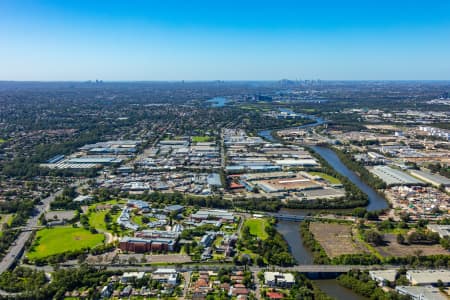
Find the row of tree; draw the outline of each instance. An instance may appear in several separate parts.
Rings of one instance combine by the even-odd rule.
[[[371,279],[368,272],[362,272],[358,270],[355,270],[339,276],[338,279],[339,284],[354,291],[356,293],[365,297],[375,300],[408,300],[409,296],[400,295],[394,292],[386,292],[378,286],[377,282]]]

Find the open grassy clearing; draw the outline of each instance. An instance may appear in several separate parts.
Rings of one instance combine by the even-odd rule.
[[[1,138],[0,139],[0,144],[7,142],[6,141],[5,139]]]
[[[254,218],[250,219],[247,219],[243,225],[249,227],[250,233],[257,236],[262,240],[263,240],[267,239],[268,235],[265,229],[268,224],[268,220],[263,218]]]
[[[89,225],[97,229],[98,230],[104,231],[108,231],[106,227],[106,224],[104,220],[105,216],[106,215],[108,211],[105,210],[101,211],[91,212],[89,215]]]
[[[101,202],[94,204],[90,205],[89,208],[92,208],[97,209],[99,207],[110,204],[113,205],[121,204],[125,204],[128,202],[125,200],[121,200],[116,199],[112,200]]]
[[[213,141],[213,137],[209,136],[193,136],[192,139],[192,141],[197,143],[200,142],[209,142]]]
[[[57,227],[55,228],[38,230],[33,246],[26,256],[31,260],[35,259],[44,258],[52,255],[64,253],[70,251],[88,248],[92,248],[103,243],[104,241],[104,234],[93,234],[83,228],[63,227]]]
[[[138,215],[133,215],[131,219],[132,219],[132,223],[133,222],[140,226],[144,226],[144,224],[142,220],[142,217],[144,216]]]
[[[341,184],[341,181],[338,179],[334,177],[324,173],[320,172],[310,172],[308,173],[314,176],[318,176],[321,177],[325,180],[329,182],[331,184]]]
[[[402,245],[397,242],[396,234],[384,234],[385,245],[373,247],[384,257],[392,256],[403,257],[410,255],[414,256],[419,254],[424,256],[433,255],[439,255],[441,254],[446,255],[450,254],[442,246],[438,244],[432,245],[414,244],[410,245]]]
[[[358,254],[369,253],[368,249],[358,239],[353,237],[351,225],[329,223],[311,222],[310,225],[310,230],[313,234],[315,238],[323,248],[328,256],[328,257],[333,258],[345,254]]]

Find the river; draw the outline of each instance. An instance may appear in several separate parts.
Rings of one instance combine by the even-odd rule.
[[[334,151],[328,148],[319,146],[312,146],[312,149],[324,159],[339,173],[345,176],[366,194],[367,194],[369,201],[367,208],[370,211],[383,209],[388,207],[386,200],[373,189],[362,181],[357,174],[345,166]],[[299,264],[313,264],[313,259],[312,253],[303,244],[302,238],[299,232],[299,223],[287,221],[279,221],[277,225],[277,229],[283,236],[288,243],[292,254]],[[356,294],[352,291],[339,285],[335,279],[313,280],[322,290],[332,297],[337,299],[356,300],[361,300],[366,298]],[[307,128],[321,125],[325,123],[325,119],[304,115],[310,119],[313,119],[317,122],[297,127],[300,128]],[[292,209],[282,209],[282,211],[290,214],[305,215],[314,211],[311,210]],[[260,136],[272,142],[277,142],[272,135],[272,130],[265,130],[258,132]]]

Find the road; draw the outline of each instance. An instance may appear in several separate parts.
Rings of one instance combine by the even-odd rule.
[[[344,273],[354,269],[366,270],[377,269],[398,269],[400,266],[388,265],[372,265],[368,266],[362,265],[298,265],[290,267],[283,267],[273,266],[265,267],[251,266],[246,268],[256,274],[261,271],[276,270],[282,272],[318,273]],[[182,264],[175,267],[179,272],[188,272],[200,270],[209,271],[217,271],[222,268],[227,267],[231,267],[243,270],[244,266],[236,266],[232,264]],[[153,265],[155,266],[129,265],[98,265],[99,268],[104,268],[113,271],[128,271],[151,272],[162,266]],[[27,267],[47,272],[51,272],[54,270],[53,266],[43,266],[25,265]],[[60,265],[60,267],[76,267],[79,265]],[[90,265],[93,266],[98,266],[96,265]]]
[[[32,217],[28,219],[26,226],[24,227],[16,240],[12,245],[3,258],[0,263],[0,274],[10,269],[17,259],[19,259],[23,253],[25,249],[25,244],[30,238],[32,234],[32,229],[38,226],[39,216],[50,208],[50,203],[58,196],[62,194],[63,190],[62,188],[48,197],[42,200],[41,204],[35,206],[34,211]],[[70,186],[75,187],[79,185],[85,181],[80,181]]]

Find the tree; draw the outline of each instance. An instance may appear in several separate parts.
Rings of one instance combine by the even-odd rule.
[[[375,230],[369,230],[365,232],[364,236],[364,240],[369,243],[376,245],[380,245],[383,244],[384,240],[382,234]]]
[[[403,235],[402,234],[398,234],[397,237],[397,241],[399,244],[403,244],[405,243],[405,239]]]

